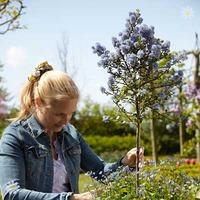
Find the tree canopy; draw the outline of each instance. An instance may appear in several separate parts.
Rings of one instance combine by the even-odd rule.
[[[8,31],[12,31],[17,29],[21,29],[25,27],[23,25],[22,27],[19,21],[21,16],[22,15],[24,14],[24,9],[25,7],[23,3],[23,0],[0,0],[0,34],[4,34],[8,32]]]

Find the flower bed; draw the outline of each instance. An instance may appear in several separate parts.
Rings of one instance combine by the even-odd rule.
[[[192,165],[182,164],[177,167],[176,162],[164,161],[157,167],[151,165],[147,166],[140,170],[140,186],[137,195],[135,190],[136,184],[135,173],[125,170],[120,170],[115,174],[114,178],[110,177],[103,185],[96,186],[96,190],[100,191],[96,199],[106,200],[117,200],[121,199],[132,200],[136,199],[139,200],[185,200],[194,200],[200,187],[200,164]]]

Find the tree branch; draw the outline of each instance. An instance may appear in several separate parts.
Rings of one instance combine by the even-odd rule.
[[[13,7],[15,6],[7,7],[13,2],[9,1],[8,1],[2,4],[0,4],[0,10],[1,18],[5,17],[5,21],[1,20],[4,21],[0,23],[0,27],[5,30],[1,30],[0,33],[0,34],[4,34],[9,31],[17,29],[21,29],[24,27],[20,27],[20,25],[17,20],[20,16],[24,14],[23,12],[22,12],[25,7],[23,4],[24,3],[20,0],[17,0],[18,6]],[[11,12],[16,12],[13,16],[11,13]],[[7,26],[6,27],[6,28],[3,27]],[[17,24],[14,24],[15,23]]]

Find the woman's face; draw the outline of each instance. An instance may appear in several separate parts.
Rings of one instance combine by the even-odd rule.
[[[76,110],[77,104],[77,99],[64,99],[62,100],[56,101],[44,104],[42,103],[36,103],[36,116],[39,121],[43,127],[46,131],[51,133],[60,132],[65,125],[70,121],[73,114]]]

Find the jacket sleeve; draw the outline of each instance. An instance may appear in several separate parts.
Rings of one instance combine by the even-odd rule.
[[[122,158],[117,161],[118,162],[111,163],[107,163],[102,160],[89,146],[84,140],[82,136],[78,133],[79,134],[79,138],[81,149],[81,169],[86,172],[90,175],[97,180],[103,181],[106,177],[117,170],[121,165],[121,160]]]
[[[1,194],[4,200],[34,200],[67,200],[71,194],[72,193],[45,193],[29,190],[25,188],[25,170],[26,170],[23,150],[22,147],[21,142],[17,136],[17,130],[15,129],[7,129],[9,130],[5,131],[0,141],[0,182]]]

